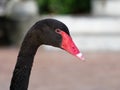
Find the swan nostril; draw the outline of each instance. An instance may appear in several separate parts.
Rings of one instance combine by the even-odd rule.
[[[75,52],[76,51],[74,47],[72,47],[72,50]]]
[[[72,46],[73,52],[77,52],[77,51],[74,46],[73,48]]]
[[[73,46],[72,49],[75,49]]]
[[[78,51],[74,50],[72,51],[76,52]]]

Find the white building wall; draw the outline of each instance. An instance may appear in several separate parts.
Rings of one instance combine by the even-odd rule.
[[[92,0],[92,16],[87,16],[89,17],[83,16],[78,17],[70,16],[49,16],[51,17],[59,20],[65,23],[69,28],[72,36],[76,44],[81,50],[89,51],[120,51],[120,0]],[[51,48],[46,48],[49,49]]]
[[[92,11],[94,15],[102,15],[115,16],[120,16],[120,0],[92,0]]]
[[[120,18],[112,18],[108,17],[110,18],[96,17],[79,17],[63,16],[49,16],[50,18],[54,18],[63,22],[67,25],[70,31],[72,37],[78,47],[79,48],[84,51],[120,51]],[[47,46],[48,47],[44,47],[48,50],[54,49],[56,50],[55,48],[51,48],[50,46],[50,48]],[[45,18],[47,17],[42,17]]]

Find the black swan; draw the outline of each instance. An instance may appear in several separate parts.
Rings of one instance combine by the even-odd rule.
[[[10,90],[26,90],[28,89],[29,79],[33,62],[34,57],[39,46],[43,44],[48,45],[55,46],[53,47],[58,47],[70,53],[75,56],[76,56],[82,60],[84,60],[83,56],[82,55],[73,42],[71,37],[70,36],[67,26],[61,22],[57,20],[53,19],[44,19],[39,21],[32,26],[26,35],[21,46],[21,48],[19,52],[16,65],[14,70],[12,79],[11,81]]]

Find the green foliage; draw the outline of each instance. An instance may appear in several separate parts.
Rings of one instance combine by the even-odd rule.
[[[37,0],[38,6],[39,6],[39,10],[41,14],[47,14],[51,13],[56,14],[78,14],[85,13],[89,13],[91,8],[90,0]]]

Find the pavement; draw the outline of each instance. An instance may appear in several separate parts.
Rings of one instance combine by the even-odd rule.
[[[69,54],[64,51],[60,50],[56,51],[46,51],[41,48],[39,48],[35,57],[35,58],[31,74],[30,79],[29,86],[28,90],[120,90],[120,52],[83,52],[83,53],[85,56],[86,61],[81,61],[75,57]],[[1,46],[0,51],[0,90],[9,90],[10,81],[12,76],[12,74],[16,61],[19,49],[19,48],[14,47],[10,48],[6,47],[2,48]]]

